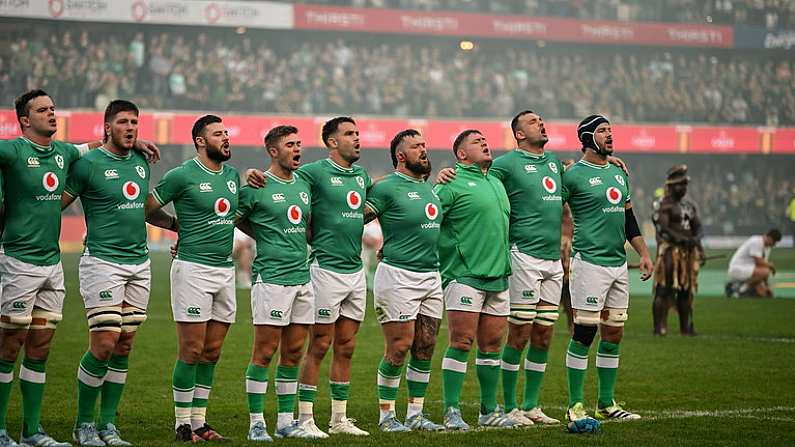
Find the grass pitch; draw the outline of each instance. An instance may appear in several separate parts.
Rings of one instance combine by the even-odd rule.
[[[676,335],[677,321],[674,313],[669,321],[672,334],[664,338],[652,337],[651,304],[648,294],[633,293],[629,319],[622,348],[617,397],[645,418],[637,422],[607,423],[598,435],[567,435],[563,426],[506,431],[489,430],[466,433],[383,435],[377,429],[376,369],[384,348],[381,333],[370,307],[357,342],[348,414],[373,435],[363,438],[333,436],[318,445],[353,445],[450,446],[465,443],[472,445],[651,445],[656,446],[693,445],[739,446],[760,445],[795,445],[795,383],[791,377],[795,361],[795,299],[739,300],[699,296],[694,317],[699,336],[687,339]],[[125,438],[139,445],[173,445],[173,411],[171,393],[171,375],[176,353],[176,337],[169,304],[168,257],[156,253],[152,262],[153,284],[148,320],[140,331],[131,358],[128,382],[117,422]],[[76,369],[87,344],[87,328],[77,281],[77,255],[64,255],[68,294],[64,321],[60,324],[47,368],[48,376],[42,424],[58,440],[69,440],[76,411]],[[238,444],[245,444],[248,422],[244,378],[252,337],[248,291],[238,290],[238,322],[232,326],[216,374],[208,411],[208,421]],[[566,404],[565,348],[568,338],[564,324],[558,323],[542,392],[542,403],[549,414],[561,420]],[[442,422],[440,360],[446,345],[446,327],[439,338],[425,411],[434,421]],[[477,423],[478,394],[473,355],[462,399],[464,417],[470,424]],[[330,415],[326,359],[315,407],[317,424],[322,428]],[[17,437],[20,429],[21,407],[19,391],[15,384],[8,417],[8,431]],[[772,256],[780,270],[795,271],[795,250],[777,249]],[[595,355],[592,349],[586,393],[589,407],[595,405],[596,391]],[[270,432],[275,426],[275,387],[269,386],[266,415]],[[406,406],[404,377],[398,402],[398,415],[402,420]],[[275,440],[278,445],[303,445],[297,441]],[[631,281],[639,281],[635,270]]]

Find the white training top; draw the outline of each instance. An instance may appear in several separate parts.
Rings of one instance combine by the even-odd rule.
[[[767,261],[772,247],[765,247],[763,238],[760,234],[755,236],[752,236],[741,245],[733,255],[728,266],[730,271],[738,269],[753,269],[756,263],[755,262],[754,257],[760,257]]]

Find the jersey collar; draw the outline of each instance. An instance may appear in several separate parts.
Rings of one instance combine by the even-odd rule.
[[[346,168],[340,165],[335,162],[330,158],[325,159],[331,166],[340,171],[349,173],[354,171],[353,164],[351,168]]]
[[[394,174],[408,181],[416,183],[425,183],[424,181],[405,174],[398,171],[394,171]]]
[[[271,172],[267,170],[266,169],[265,174],[266,175],[278,183],[283,184],[294,184],[296,181],[295,174],[293,174],[293,176],[291,180],[285,180],[279,177]]]
[[[132,156],[132,151],[128,152],[129,153],[125,156],[121,156],[113,153],[108,150],[103,146],[102,146],[98,149],[110,158],[117,160],[129,160]]]
[[[477,173],[484,177],[488,174],[484,174],[479,165],[472,163],[474,164],[464,164],[460,162],[456,162],[456,169],[461,169],[475,173]]]
[[[518,148],[517,147],[514,151],[525,157],[530,158],[534,160],[540,161],[546,157],[546,152],[543,152],[545,153],[539,155],[531,153],[525,150]]]
[[[44,152],[47,153],[53,150],[52,142],[49,146],[44,146],[36,143],[29,139],[23,136],[19,137],[28,143],[36,150],[40,152]]]
[[[591,167],[597,169],[606,169],[611,165],[609,162],[604,165],[597,165],[581,159],[576,163],[580,163],[586,166]]]
[[[210,174],[214,175],[218,175],[222,173],[223,171],[223,164],[221,167],[218,171],[214,171],[210,169],[201,163],[201,161],[197,158],[193,158],[193,160],[201,169]]]

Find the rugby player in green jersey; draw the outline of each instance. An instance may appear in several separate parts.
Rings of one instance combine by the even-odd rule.
[[[80,291],[84,301],[89,325],[89,349],[82,357],[78,371],[78,413],[74,435],[75,443],[86,446],[130,446],[129,442],[122,440],[115,424],[116,414],[128,373],[128,359],[138,326],[145,321],[150,289],[150,276],[144,208],[149,182],[149,167],[143,155],[132,150],[137,141],[139,110],[132,102],[114,99],[105,110],[104,123],[106,142],[102,147],[84,156],[70,167],[61,203],[64,209],[79,197],[84,211],[87,228],[86,246],[79,267]],[[150,217],[149,222],[167,229],[174,221],[162,211]],[[94,423],[94,414],[97,398],[101,398],[99,428]]]
[[[587,369],[589,349],[600,326],[601,335],[596,362],[598,377],[598,404],[595,415],[600,419],[639,419],[638,415],[622,409],[615,401],[614,394],[619,358],[619,344],[622,338],[629,304],[629,281],[624,244],[628,240],[640,257],[641,278],[645,281],[650,277],[653,268],[647,248],[632,210],[628,177],[625,172],[608,162],[607,157],[613,153],[612,129],[608,120],[600,115],[591,115],[583,120],[578,127],[578,135],[584,154],[581,160],[566,170],[563,176],[563,197],[571,209],[574,226],[570,287],[571,301],[574,314],[574,332],[567,351],[566,364],[568,375],[569,401],[566,417],[571,432],[592,431],[599,426],[588,416],[584,406],[584,383]]]
[[[299,383],[299,422],[305,430],[319,437],[325,435],[315,424],[313,410],[321,362],[332,345],[333,355],[329,375],[332,405],[329,433],[365,436],[370,434],[355,426],[352,420],[347,418],[347,403],[350,387],[351,361],[355,346],[355,337],[364,318],[366,301],[366,278],[361,259],[361,245],[364,222],[364,201],[372,181],[363,168],[354,163],[360,159],[359,129],[351,117],[337,117],[325,122],[321,132],[323,142],[329,150],[329,157],[303,166],[296,172],[311,185],[312,204],[310,275],[315,297],[315,322],[310,331],[310,340],[307,355],[302,366]],[[246,175],[250,185],[261,186],[268,182],[261,171],[249,170]]]
[[[68,446],[68,443],[58,443],[46,434],[40,424],[42,399],[46,378],[46,362],[57,323],[61,320],[65,289],[59,249],[61,200],[67,173],[73,163],[92,148],[102,145],[100,141],[77,146],[53,140],[57,127],[54,102],[43,90],[30,90],[16,99],[15,110],[23,136],[12,140],[0,141],[0,164],[6,197],[14,198],[5,202],[3,221],[2,249],[0,253],[0,286],[2,290],[0,322],[0,447],[17,445],[7,434],[5,421],[10,396],[15,360],[24,345],[25,351],[19,374],[23,408],[22,443],[34,446]],[[135,148],[156,160],[160,153],[154,145],[139,141]]]
[[[424,137],[415,129],[408,129],[397,134],[391,141],[390,152],[395,171],[376,183],[367,194],[365,220],[377,216],[384,235],[383,258],[376,270],[374,281],[374,302],[376,315],[382,327],[386,345],[385,354],[378,367],[377,386],[380,410],[379,427],[383,432],[401,432],[413,430],[432,431],[444,430],[443,426],[433,423],[423,415],[423,403],[430,376],[431,361],[444,308],[439,269],[438,242],[440,232],[441,206],[439,199],[425,180],[431,170]],[[406,373],[409,395],[406,424],[399,423],[395,413],[395,404],[405,359],[410,350],[411,356]]]
[[[267,431],[263,413],[268,381],[268,368],[276,350],[280,349],[279,364],[276,370],[275,384],[278,406],[277,424],[275,434],[276,438],[315,438],[320,436],[304,430],[294,417],[299,367],[309,328],[315,321],[315,302],[309,276],[307,242],[307,231],[310,217],[311,187],[296,171],[299,167],[302,149],[297,127],[283,125],[271,129],[265,137],[265,147],[271,158],[271,165],[265,173],[269,180],[265,187],[257,189],[247,186],[241,187],[237,217],[241,224],[249,227],[256,241],[257,252],[253,265],[253,284],[251,288],[251,306],[255,331],[251,360],[245,374],[246,390],[248,397],[250,424],[248,436],[249,441],[267,442],[272,440]]]
[[[478,130],[465,130],[454,140],[453,151],[457,159],[455,179],[449,183],[437,184],[434,190],[439,197],[443,214],[439,244],[439,253],[444,298],[450,332],[449,345],[443,360],[444,426],[452,430],[469,430],[469,426],[462,418],[459,404],[461,391],[466,374],[468,355],[476,339],[477,343],[476,365],[481,397],[479,425],[489,427],[513,428],[519,425],[506,416],[497,404],[497,392],[500,370],[500,354],[502,338],[510,311],[508,278],[511,273],[508,233],[510,210],[509,200],[501,181],[490,173],[492,157],[485,137]]]
[[[182,441],[221,440],[225,439],[206,423],[206,411],[216,364],[219,359],[225,337],[236,313],[235,284],[235,271],[231,255],[234,230],[234,217],[238,204],[239,175],[234,168],[224,163],[232,156],[228,132],[220,117],[206,114],[194,123],[192,136],[198,155],[166,173],[145,202],[147,215],[173,201],[178,221],[179,244],[171,269],[171,302],[178,335],[178,356],[173,375],[173,386],[177,439]]]

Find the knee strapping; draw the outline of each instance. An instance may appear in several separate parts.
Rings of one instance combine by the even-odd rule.
[[[111,306],[107,307],[101,307],[89,309],[87,311],[87,315],[89,327],[89,332],[100,331],[121,332],[122,320],[122,310],[120,306]]]
[[[586,346],[590,346],[595,338],[597,331],[597,326],[591,325],[583,325],[575,323],[574,326],[573,336],[573,340],[577,341],[582,344]]]
[[[603,325],[613,327],[623,327],[628,317],[627,309],[607,309],[608,314],[608,318],[602,322]]]
[[[574,321],[575,325],[578,324],[585,326],[598,326],[600,323],[600,312],[596,312],[580,310],[575,310]]]
[[[509,322],[516,325],[523,325],[532,324],[537,315],[536,306],[535,304],[512,304],[510,308],[510,313],[508,317]]]
[[[132,306],[122,308],[121,321],[121,332],[135,332],[142,323],[146,321],[147,317],[146,311],[142,309]]]
[[[62,314],[45,310],[43,309],[35,308],[32,313],[32,320],[29,328],[35,330],[46,329],[55,329],[57,325],[62,319]]]
[[[30,325],[32,321],[32,315],[4,315],[5,321],[0,320],[0,327],[7,329],[17,330],[22,329],[27,329]]]
[[[533,323],[543,326],[553,326],[559,317],[558,306],[552,305],[538,305],[536,309],[536,317]]]

